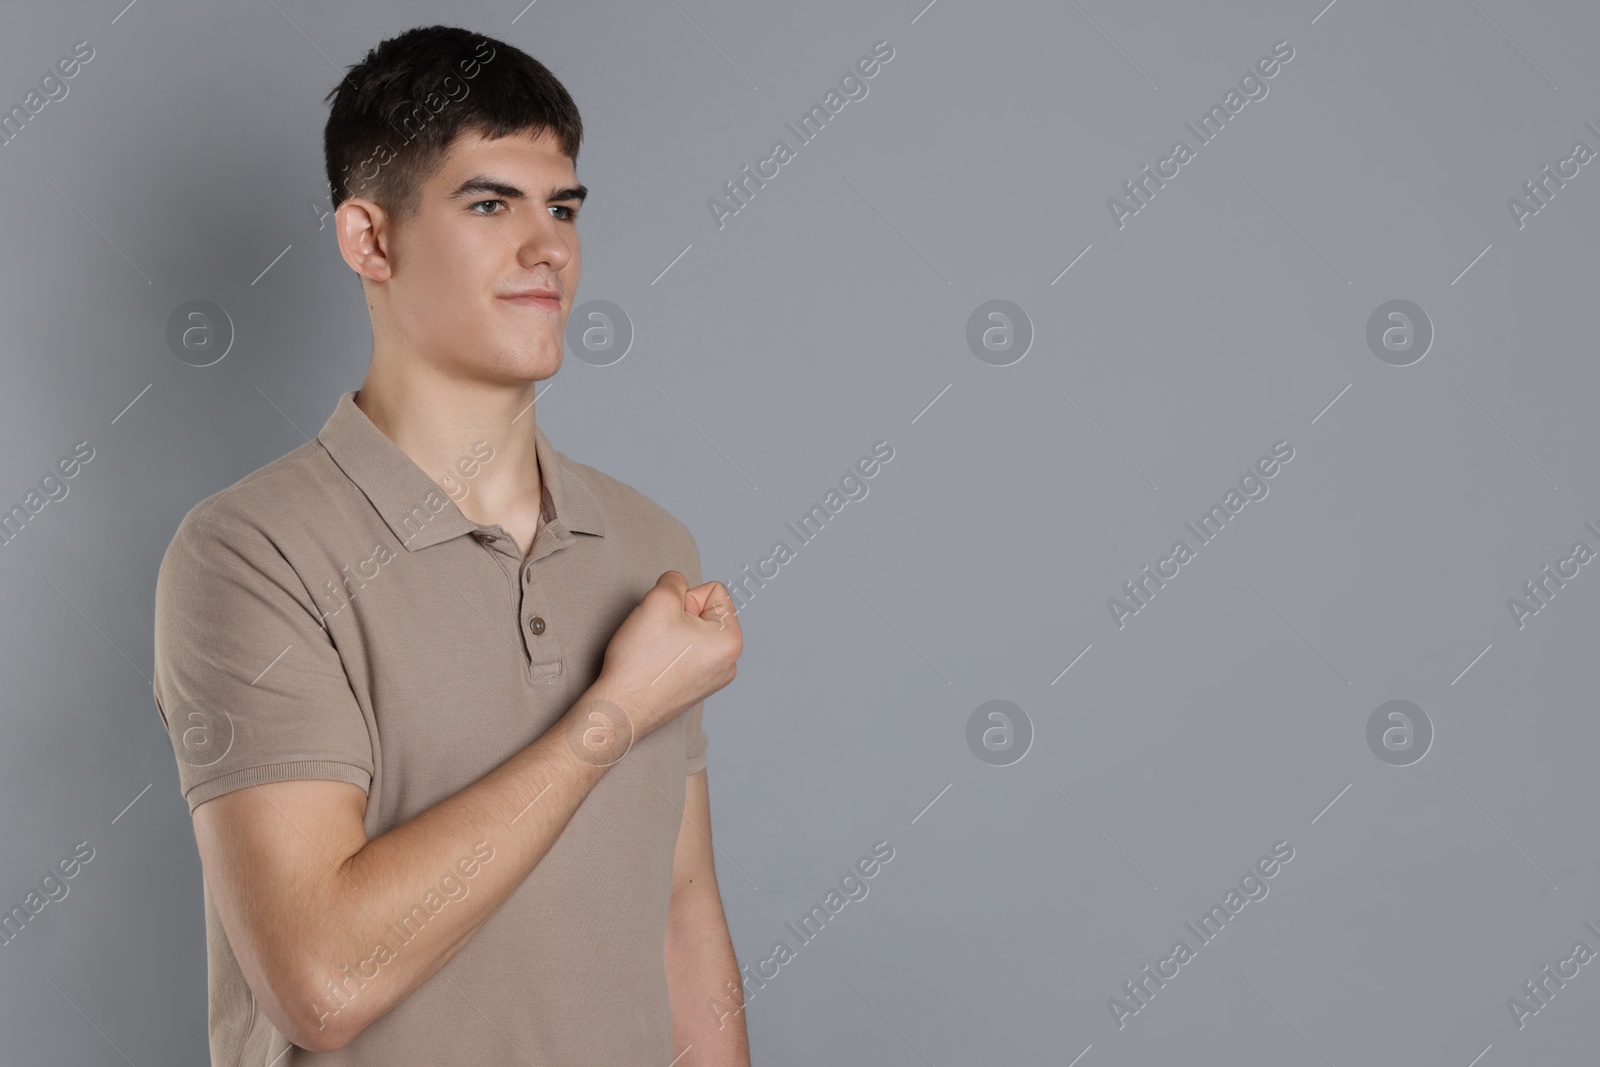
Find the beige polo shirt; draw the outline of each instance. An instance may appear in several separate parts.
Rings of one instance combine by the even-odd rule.
[[[293,778],[351,782],[368,791],[365,832],[374,839],[478,780],[549,729],[597,677],[609,638],[664,570],[679,569],[692,587],[701,581],[697,546],[686,527],[636,489],[557,452],[536,427],[544,519],[527,557],[502,527],[478,525],[455,506],[497,452],[484,442],[459,461],[454,479],[437,485],[354,405],[355,391],[344,394],[318,437],[201,502],[184,517],[161,563],[156,591],[154,696],[178,758],[179,783],[191,809],[230,790]],[[205,895],[211,1055],[217,1066],[292,1067],[297,1064],[665,1067],[674,1057],[663,951],[672,866],[688,776],[704,769],[706,744],[700,704],[643,738],[599,780],[543,860],[445,967],[338,1053],[317,1054],[289,1045],[259,1008],[239,968],[208,890]],[[319,1016],[336,1016],[421,925],[467,893],[494,850],[486,845],[417,889],[417,904],[313,1006]]]

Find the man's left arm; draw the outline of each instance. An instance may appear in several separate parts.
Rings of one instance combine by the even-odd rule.
[[[688,775],[683,817],[676,844],[669,916],[665,944],[665,961],[669,986],[674,1054],[681,1055],[674,1067],[749,1067],[750,1057],[744,1017],[742,981],[715,878],[707,774],[704,770]]]

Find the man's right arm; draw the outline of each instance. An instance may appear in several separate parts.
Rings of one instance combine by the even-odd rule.
[[[480,780],[375,839],[367,840],[363,825],[367,797],[358,785],[324,780],[291,780],[241,788],[200,804],[193,815],[198,847],[210,891],[241,969],[269,1019],[292,1043],[317,1052],[341,1048],[442,968],[546,855],[605,769],[597,759],[581,757],[573,744],[595,728],[592,714],[617,714],[597,681],[555,726]],[[433,915],[370,976],[348,977],[446,875],[462,877],[462,862],[475,866],[469,892]]]
[[[743,641],[727,588],[713,581],[690,589],[682,573],[668,570],[644,596],[609,641],[599,677],[553,727],[481,779],[375,839],[367,840],[364,825],[366,797],[360,786],[343,781],[296,779],[230,789],[193,806],[195,832],[209,890],[244,976],[272,1023],[294,1044],[319,1052],[342,1048],[444,966],[546,855],[592,788],[633,743],[733,681]],[[370,977],[356,968],[446,875],[463,876],[472,869],[472,890],[436,913]],[[331,647],[309,641],[291,675],[274,675],[288,696],[269,706],[278,719],[316,714],[298,694],[303,678],[333,695],[337,657]],[[191,683],[216,652],[209,644],[201,655],[162,658]],[[328,754],[345,753],[342,767],[358,759],[353,738]],[[183,715],[168,723],[186,741]],[[268,699],[263,687],[250,686],[252,702]],[[228,686],[230,674],[211,676],[211,686]],[[224,641],[242,641],[241,635],[222,627]],[[244,690],[232,685],[220,692],[237,698]],[[250,638],[271,648],[277,642],[254,635]],[[229,587],[212,582],[208,597]],[[234,650],[222,662],[243,657]]]

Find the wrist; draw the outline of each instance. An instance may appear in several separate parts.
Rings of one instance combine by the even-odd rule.
[[[603,771],[622,759],[641,736],[638,717],[621,692],[611,687],[597,683],[584,692],[565,714],[559,726],[567,752],[583,764]]]

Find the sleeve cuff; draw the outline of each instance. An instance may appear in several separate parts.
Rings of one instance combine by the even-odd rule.
[[[237,789],[289,780],[329,780],[345,782],[358,786],[366,793],[370,790],[371,773],[364,768],[338,761],[320,760],[307,760],[273,764],[237,770],[195,785],[185,795],[191,814],[201,803]]]

